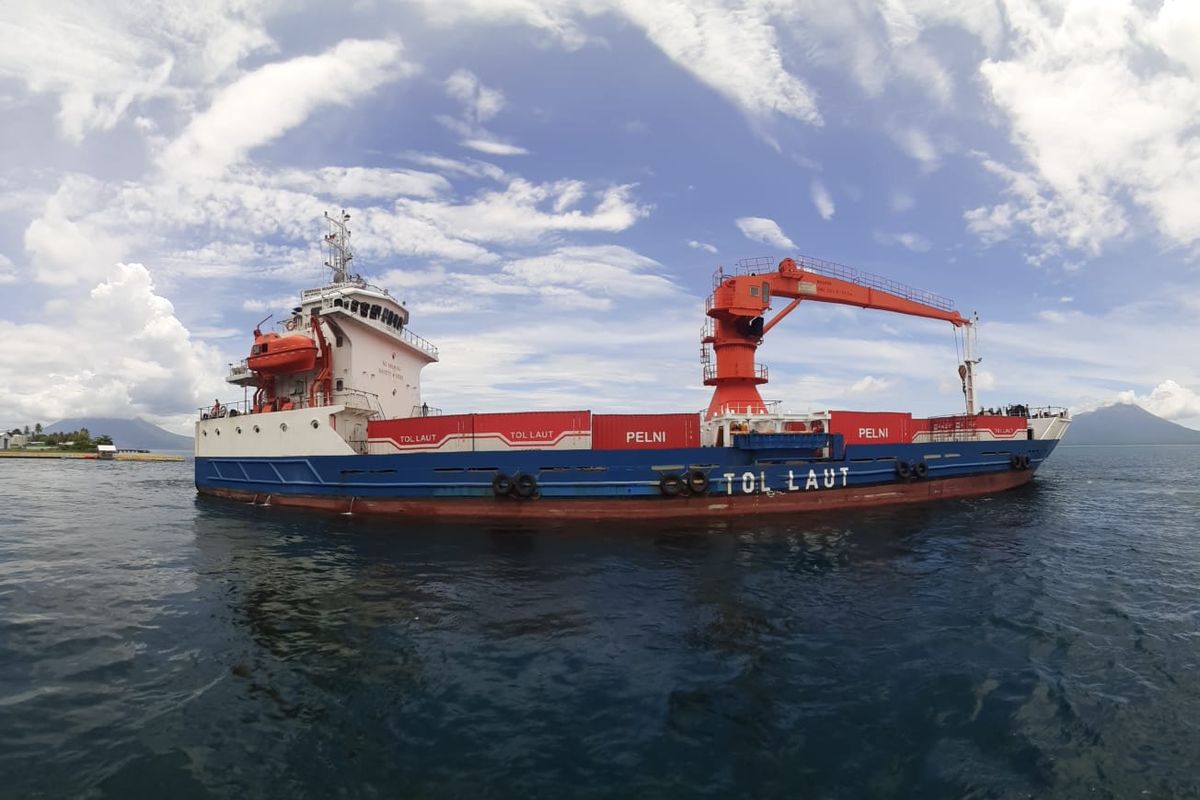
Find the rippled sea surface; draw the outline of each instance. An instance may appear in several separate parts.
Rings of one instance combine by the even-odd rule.
[[[411,797],[415,798],[712,797],[1124,798],[1200,797],[1200,448],[1063,448],[1056,453],[1032,486],[989,498],[924,506],[695,527],[576,526],[541,529],[417,525],[394,520],[301,513],[196,497],[189,464],[0,460],[0,797]]]

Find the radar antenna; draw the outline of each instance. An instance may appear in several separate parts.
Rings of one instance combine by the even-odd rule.
[[[324,215],[329,225],[329,233],[324,237],[324,241],[328,248],[328,259],[324,264],[333,271],[333,283],[346,283],[353,279],[348,269],[353,256],[349,243],[350,233],[347,224],[351,217],[343,209],[339,218],[331,217],[326,211]]]

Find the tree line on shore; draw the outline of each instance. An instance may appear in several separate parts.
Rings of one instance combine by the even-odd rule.
[[[23,431],[19,428],[12,429],[9,433],[14,436],[24,435],[28,437],[28,444],[40,443],[54,449],[74,451],[92,451],[100,444],[113,445],[113,439],[104,433],[93,437],[86,427],[75,431],[48,433],[44,432],[42,424],[38,423],[31,429],[27,424]]]

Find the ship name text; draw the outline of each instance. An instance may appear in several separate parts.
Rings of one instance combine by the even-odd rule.
[[[848,486],[849,467],[835,468],[809,469],[806,476],[802,471],[798,474],[793,470],[788,470],[786,486],[777,488],[768,486],[765,472],[756,473],[748,471],[739,475],[733,472],[723,473],[727,494],[732,495],[737,487],[744,494],[773,491],[805,491],[817,489],[827,489]]]

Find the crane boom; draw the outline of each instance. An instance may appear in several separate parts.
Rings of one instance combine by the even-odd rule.
[[[798,260],[786,257],[773,268],[769,259],[744,259],[732,276],[718,271],[705,311],[714,323],[703,335],[703,345],[712,344],[716,357],[715,369],[706,360],[704,382],[715,387],[707,417],[727,411],[739,413],[760,413],[766,410],[757,387],[768,380],[766,367],[754,363],[754,354],[764,335],[804,300],[868,308],[949,322],[957,329],[972,326],[974,321],[958,313],[948,299],[844,266],[805,257]],[[969,413],[973,413],[973,358],[968,355],[963,378]],[[790,298],[791,302],[768,321],[763,315],[771,308],[772,297]]]

